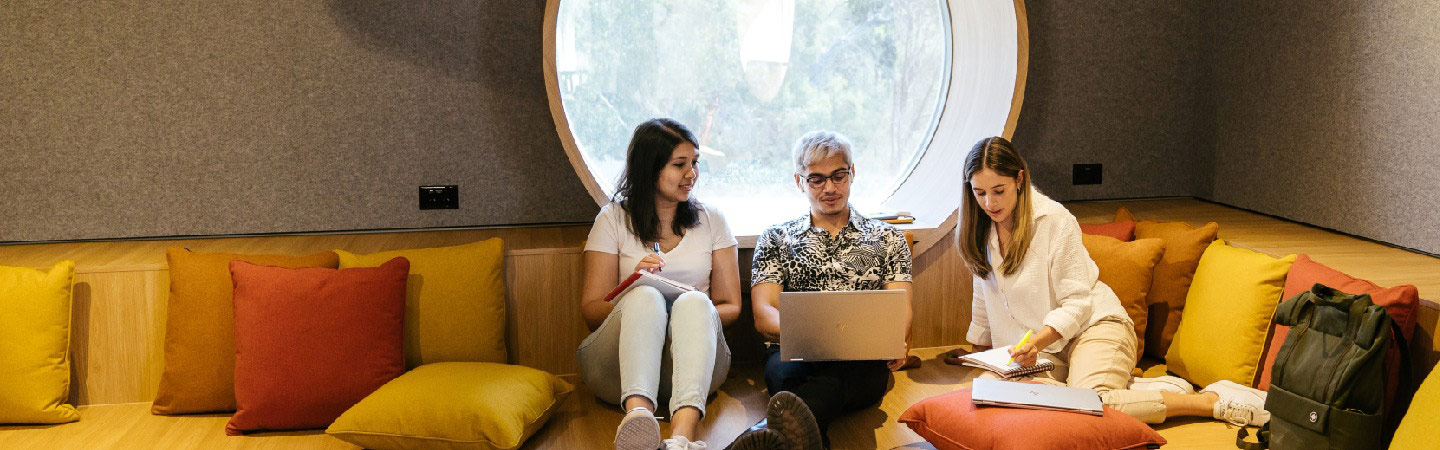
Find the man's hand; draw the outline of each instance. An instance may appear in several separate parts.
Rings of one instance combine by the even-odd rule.
[[[919,362],[917,357],[908,356],[909,346],[908,341],[905,345],[905,352],[906,356],[901,358],[887,361],[887,368],[893,372],[917,366]],[[912,358],[915,362],[911,362]]]
[[[963,365],[959,358],[966,355],[974,353],[978,353],[990,350],[992,348],[987,345],[971,345],[971,351],[967,352],[962,348],[956,348],[942,354],[943,361],[947,364],[954,365]]]

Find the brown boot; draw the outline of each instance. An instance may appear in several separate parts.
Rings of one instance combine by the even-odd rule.
[[[766,417],[768,428],[780,434],[792,449],[803,450],[823,450],[822,438],[821,433],[815,418],[809,408],[799,397],[788,391],[783,391],[772,396],[768,404]]]
[[[789,450],[794,447],[790,445],[780,433],[774,430],[763,428],[750,430],[737,437],[726,450]]]

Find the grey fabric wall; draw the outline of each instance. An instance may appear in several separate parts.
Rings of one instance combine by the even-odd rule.
[[[548,110],[540,64],[543,2],[332,0],[321,2],[194,2],[128,0],[81,6],[34,0],[7,1],[0,17],[0,213],[0,241],[251,233],[587,221],[596,210],[561,151]],[[1411,2],[1312,1],[1242,2],[1115,2],[1027,1],[1030,56],[1025,102],[1015,137],[1045,192],[1061,200],[1158,196],[1196,196],[1440,254],[1440,168],[1435,149],[1440,130],[1440,37],[1440,9]],[[461,210],[417,211],[416,185],[460,184]],[[1104,185],[1071,186],[1073,163],[1104,163]]]
[[[334,0],[302,2],[128,0],[79,4],[41,0],[6,1],[0,19],[0,181],[0,241],[16,241],[590,221],[597,210],[567,162],[550,117],[540,64],[544,1],[485,2],[469,1]],[[459,184],[461,209],[418,211],[417,185]]]
[[[1062,200],[1156,196],[1203,196],[1209,192],[1211,154],[1206,143],[1210,136],[1209,118],[1201,106],[1205,100],[1203,26],[1207,18],[1196,2],[1114,2],[1050,0],[1026,2],[1029,32],[1029,65],[1023,106],[1013,139],[1030,166],[1036,184],[1050,196]],[[1099,185],[1071,185],[1073,163],[1102,163],[1104,182]]]
[[[1440,47],[1440,9],[1432,2],[1375,2],[1343,0],[1117,2],[1033,0],[1026,3],[1030,36],[1029,72],[1024,103],[1014,138],[1029,162],[1037,184],[1053,197],[1064,200],[1161,196],[1196,196],[1432,253],[1440,249],[1440,163]],[[1071,186],[1072,163],[1103,163],[1105,180],[1101,185]]]
[[[1212,50],[1215,56],[1212,92],[1216,93],[1213,200],[1433,253],[1440,253],[1440,117],[1440,9],[1435,2],[1376,2],[1352,0],[1286,0],[1262,2],[1228,2],[1213,22]]]

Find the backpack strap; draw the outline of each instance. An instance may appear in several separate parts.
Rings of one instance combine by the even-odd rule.
[[[1414,395],[1415,388],[1412,377],[1414,369],[1410,357],[1410,349],[1401,327],[1397,321],[1391,320],[1391,328],[1393,343],[1398,348],[1401,355],[1400,359],[1399,378],[1395,391],[1394,403],[1386,414],[1393,413],[1394,417],[1386,419],[1385,441],[1390,441],[1393,437],[1403,416],[1408,410]]]
[[[1268,422],[1256,431],[1257,442],[1247,442],[1246,440],[1249,436],[1247,428],[1242,426],[1238,429],[1236,441],[1236,445],[1238,449],[1249,450],[1265,450],[1269,448],[1270,442],[1270,423]]]

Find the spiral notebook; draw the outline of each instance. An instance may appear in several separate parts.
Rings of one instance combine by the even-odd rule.
[[[673,301],[680,295],[686,292],[699,290],[692,286],[682,283],[649,272],[641,271],[633,274],[624,280],[610,293],[605,297],[604,301],[611,302],[636,286],[650,286],[655,288],[669,301]]]
[[[991,371],[1005,378],[1009,378],[1052,370],[1055,364],[1042,356],[1037,358],[1037,364],[1030,366],[1022,366],[1010,362],[1010,345],[977,353],[972,353],[958,358],[963,365]]]

